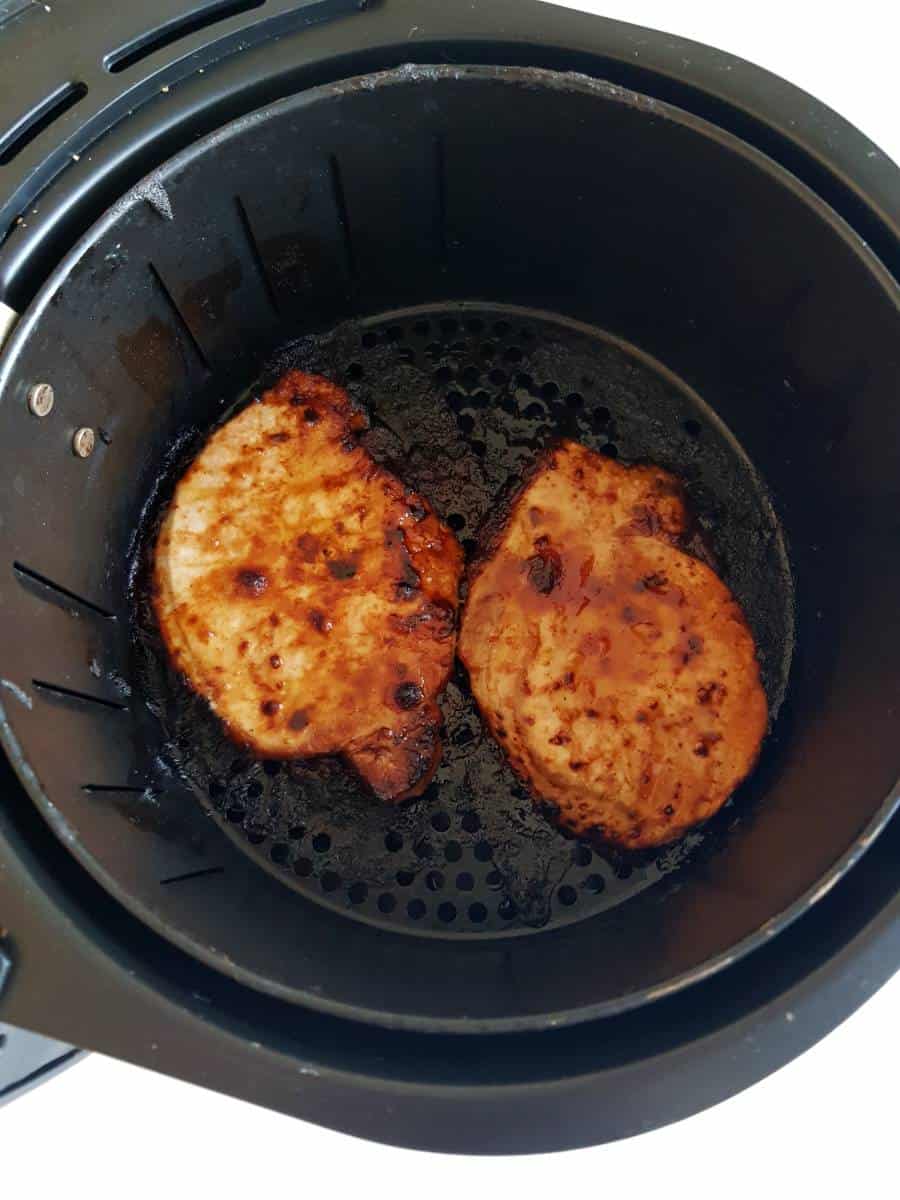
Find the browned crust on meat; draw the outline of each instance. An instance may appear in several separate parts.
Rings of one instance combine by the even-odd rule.
[[[535,797],[557,811],[559,824],[576,834],[593,833],[622,848],[637,849],[669,842],[718,810],[754,766],[769,719],[753,641],[739,606],[709,565],[687,550],[693,531],[682,486],[675,477],[655,465],[624,466],[568,441],[547,454],[520,492],[472,577],[460,640],[460,653],[485,720]]]
[[[354,436],[366,423],[343,390],[326,379],[294,371],[215,432],[181,479],[160,529],[154,555],[153,588],[156,613],[170,656],[195,691],[206,697],[235,740],[262,758],[344,757],[381,798],[392,802],[417,795],[428,785],[441,754],[441,714],[436,702],[453,664],[462,552],[454,535],[424,500],[374,461]]]

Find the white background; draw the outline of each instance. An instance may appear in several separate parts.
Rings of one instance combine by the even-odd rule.
[[[515,1159],[464,1159],[399,1151],[357,1141],[95,1055],[52,1082],[0,1111],[0,1195],[18,1200],[83,1193],[95,1200],[170,1200],[314,1194],[317,1198],[461,1200],[507,1193],[521,1200],[555,1193],[567,1199],[660,1196],[667,1200],[785,1196],[801,1187],[804,1198],[847,1194],[898,1195],[897,1158],[900,975],[823,1043],[753,1089],[689,1121],[615,1145],[557,1155]],[[896,161],[900,161],[900,87],[897,74],[898,20],[890,0],[855,0],[849,6],[794,0],[633,0],[618,3],[567,0],[566,7],[584,9],[708,42],[763,65],[820,97],[871,136]]]

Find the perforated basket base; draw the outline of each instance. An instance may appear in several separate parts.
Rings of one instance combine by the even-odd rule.
[[[702,401],[660,367],[594,330],[544,314],[471,305],[391,314],[300,341],[280,353],[260,378],[260,388],[291,365],[320,372],[343,383],[372,418],[367,440],[372,453],[428,498],[457,532],[469,557],[477,550],[479,529],[549,441],[566,435],[611,456],[660,463],[684,479],[699,523],[757,638],[772,712],[777,712],[785,689],[790,651],[790,577],[782,538],[758,477],[732,437]],[[422,797],[400,808],[378,804],[339,763],[259,763],[240,755],[210,711],[169,670],[137,570],[135,662],[139,688],[156,717],[145,727],[146,768],[160,792],[171,786],[170,769],[179,775],[235,843],[285,884],[356,919],[409,933],[436,935],[508,935],[575,922],[621,904],[695,857],[714,853],[753,800],[753,780],[706,828],[657,853],[626,857],[562,834],[534,803],[484,729],[460,667],[444,694],[445,752],[435,780]],[[162,506],[186,461],[202,441],[205,430],[180,453],[149,512],[141,554],[145,566]]]

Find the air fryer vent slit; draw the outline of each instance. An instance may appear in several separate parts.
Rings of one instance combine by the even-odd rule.
[[[38,585],[38,590],[35,594],[46,600],[67,601],[64,607],[71,612],[70,604],[75,604],[88,611],[110,621],[116,621],[116,615],[97,604],[15,560],[12,565],[19,582],[26,586],[28,582]],[[51,595],[47,596],[48,591]]]
[[[249,252],[269,302],[274,312],[279,313],[279,306],[271,278],[260,251],[259,245],[245,206],[239,195],[234,198],[239,220],[247,241]]]
[[[127,711],[126,705],[61,685],[56,684],[41,680],[33,679],[32,684],[38,692],[48,697],[81,703],[87,706],[95,706],[114,711],[123,712]]]
[[[224,873],[225,867],[218,866],[198,870],[171,877],[165,878],[159,881],[160,886],[166,886],[217,875]]]
[[[82,791],[89,794],[132,794],[143,795],[147,788],[130,785],[106,784],[97,784],[89,783],[82,785]]]
[[[54,122],[88,94],[88,86],[82,82],[70,82],[59,88],[14,125],[0,139],[0,166],[4,166],[12,162],[15,157]]]
[[[347,274],[351,281],[355,281],[357,277],[357,271],[352,232],[350,224],[342,169],[339,160],[333,155],[328,158],[332,189],[338,222],[342,234]]]
[[[437,258],[440,265],[446,266],[448,258],[447,225],[447,185],[446,162],[446,143],[444,135],[440,133],[435,136],[434,143],[435,171],[436,205],[435,211],[436,221],[436,244]]]
[[[243,14],[264,6],[266,0],[220,0],[220,2],[205,6],[198,12],[169,22],[163,26],[141,35],[117,50],[107,54],[103,64],[110,73],[119,73],[143,60],[152,54],[184,38],[234,16]]]
[[[153,263],[148,263],[149,272],[170,311],[174,316],[188,343],[192,348],[204,370],[210,372],[211,368],[205,352],[195,336],[186,318],[179,307],[162,277]]]

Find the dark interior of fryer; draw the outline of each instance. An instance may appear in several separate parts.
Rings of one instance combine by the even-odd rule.
[[[603,83],[518,69],[413,68],[315,91],[254,115],[187,152],[123,202],[102,224],[38,321],[22,362],[22,379],[52,374],[66,417],[96,427],[102,441],[88,465],[60,451],[54,426],[24,429],[8,405],[1,414],[9,442],[29,440],[29,454],[5,482],[5,553],[18,564],[8,628],[31,624],[30,652],[5,633],[4,674],[33,691],[40,704],[9,708],[16,736],[78,853],[123,902],[184,947],[267,990],[370,1012],[485,1017],[544,1014],[621,1003],[731,952],[814,886],[870,821],[895,771],[888,729],[900,647],[882,573],[895,574],[897,441],[883,436],[881,417],[895,402],[895,314],[886,291],[845,230],[788,175],[694,119]],[[172,702],[149,634],[134,655],[129,584],[136,540],[189,448],[258,380],[260,365],[292,361],[341,381],[372,413],[371,447],[455,523],[469,550],[484,517],[545,441],[561,432],[623,459],[650,459],[678,473],[759,642],[769,697],[779,713],[757,774],[709,832],[647,861],[625,862],[560,836],[533,809],[482,732],[459,679],[447,689],[448,752],[433,790],[403,811],[382,811],[327,768],[269,768],[243,760],[183,695]]]

